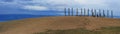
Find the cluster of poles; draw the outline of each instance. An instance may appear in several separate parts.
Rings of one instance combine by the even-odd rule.
[[[107,10],[95,9],[91,9],[79,8],[64,8],[64,15],[67,16],[86,16],[99,17],[108,17],[113,18],[113,11],[111,10]]]

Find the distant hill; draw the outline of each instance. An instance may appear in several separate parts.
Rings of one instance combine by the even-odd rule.
[[[70,29],[83,28],[90,30],[94,30],[99,29],[102,27],[116,26],[120,26],[120,19],[105,18],[101,18],[91,17],[81,17],[77,16],[79,17],[72,16],[68,16],[64,17],[66,16],[63,16],[59,17],[49,17],[35,18],[24,19],[11,21],[8,22],[4,22],[0,23],[0,34],[32,34],[38,32],[43,32],[50,29],[51,30],[66,30]]]

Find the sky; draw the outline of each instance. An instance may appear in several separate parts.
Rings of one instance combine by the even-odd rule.
[[[49,14],[53,13],[60,14],[58,13],[57,12],[63,11],[63,8],[89,8],[98,9],[113,10],[114,11],[114,15],[116,16],[120,16],[120,9],[119,11],[120,7],[120,3],[119,5],[120,1],[120,0],[0,0],[0,14],[3,14],[1,15],[6,14],[25,14],[36,15],[47,14],[45,13]],[[61,14],[63,13],[59,13]]]

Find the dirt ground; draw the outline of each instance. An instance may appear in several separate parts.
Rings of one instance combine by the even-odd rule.
[[[49,29],[54,30],[61,30],[72,29],[81,28],[85,28],[89,30],[94,30],[102,28],[101,27],[116,26],[120,26],[120,19],[107,18],[103,18],[91,17],[82,17],[68,16],[64,17],[66,16],[63,16],[59,17],[50,17],[36,18],[25,19],[21,20],[17,20],[6,22],[0,23],[0,34],[32,34],[36,32],[43,32],[47,30],[51,30]]]

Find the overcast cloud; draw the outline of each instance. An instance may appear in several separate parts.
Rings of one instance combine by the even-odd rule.
[[[120,3],[119,5],[120,1],[119,3],[120,0],[0,0],[0,7],[1,7],[3,8],[0,8],[0,12],[2,12],[0,14],[4,14],[12,13],[13,11],[13,15],[16,11],[16,13],[21,14],[22,14],[22,12],[26,13],[23,11],[19,11],[20,9],[24,10],[28,10],[37,11],[35,10],[39,11],[43,11],[46,10],[44,11],[48,10],[52,10],[59,11],[63,8],[67,7],[80,8],[89,8],[102,9],[107,9],[114,10],[115,11],[115,15],[118,15],[120,12],[119,7],[120,9]],[[32,14],[34,14],[33,12]],[[6,11],[7,10],[9,11]]]

